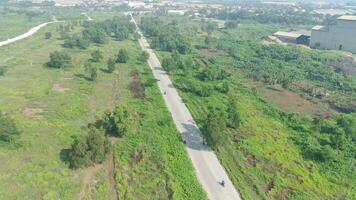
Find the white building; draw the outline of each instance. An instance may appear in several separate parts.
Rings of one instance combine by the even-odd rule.
[[[352,52],[352,53],[356,53],[356,16],[342,16],[338,18],[336,25],[324,26],[315,26],[312,30],[310,42],[310,46],[314,48],[326,49],[341,50]]]

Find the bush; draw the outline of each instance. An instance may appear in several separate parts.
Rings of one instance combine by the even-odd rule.
[[[46,32],[45,35],[45,39],[50,39],[52,37],[52,33],[50,32]]]
[[[88,135],[79,137],[75,139],[71,147],[71,150],[69,154],[69,159],[71,167],[76,168],[85,167],[91,165],[95,163],[100,163],[104,161],[106,156],[110,151],[111,147],[110,142],[104,134],[98,130],[94,128],[90,128]]]
[[[116,62],[119,63],[126,63],[128,61],[129,57],[128,52],[124,49],[120,49],[120,50],[117,56]]]
[[[52,53],[50,53],[50,60],[47,64],[48,67],[57,68],[63,68],[67,67],[71,65],[72,57],[71,59],[70,55],[65,52],[56,51]]]
[[[106,133],[115,136],[121,137],[126,134],[131,123],[131,115],[127,107],[122,105],[120,105],[115,108],[113,112],[107,112],[104,117],[104,127],[106,131]]]
[[[5,67],[0,67],[0,76],[6,75],[5,74],[7,70],[7,68]]]
[[[146,51],[142,51],[139,56],[138,59],[139,62],[142,63],[146,62],[148,60],[149,56],[149,55]]]
[[[20,134],[20,132],[17,128],[14,121],[8,116],[9,115],[3,114],[0,110],[0,140],[6,142],[11,142],[14,138]]]
[[[95,51],[91,53],[91,60],[94,62],[100,62],[103,58],[102,52],[99,50],[95,50]]]
[[[107,64],[107,66],[108,70],[106,70],[110,73],[111,73],[115,70],[116,66],[116,64],[114,60],[115,59],[109,58]]]

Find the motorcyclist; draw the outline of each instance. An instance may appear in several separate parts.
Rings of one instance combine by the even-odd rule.
[[[224,188],[225,184],[224,179],[223,181],[222,179],[221,184]]]

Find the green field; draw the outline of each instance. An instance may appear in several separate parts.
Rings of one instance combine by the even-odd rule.
[[[30,18],[24,14],[22,14],[11,12],[3,14],[4,10],[0,5],[0,13],[1,11],[0,18],[1,18],[0,23],[0,41],[6,40],[8,39],[24,33],[28,31],[32,27],[51,20],[51,18],[45,15],[38,15]]]
[[[110,39],[103,45],[92,45],[87,49],[65,49],[61,46],[64,40],[57,39],[61,36],[56,30],[58,25],[52,24],[42,29],[31,38],[0,48],[0,66],[5,66],[7,70],[4,76],[0,76],[0,110],[11,115],[22,133],[12,144],[0,143],[0,196],[4,199],[108,199],[112,194],[113,183],[107,178],[110,174],[110,169],[105,169],[106,163],[92,167],[74,170],[69,168],[69,164],[66,157],[74,136],[86,134],[86,125],[107,110],[111,110],[116,104],[127,104],[137,118],[131,132],[117,142],[114,146],[116,185],[117,192],[121,198],[140,199],[149,197],[151,199],[205,199],[205,195],[193,172],[192,165],[181,143],[180,137],[173,124],[155,83],[145,86],[145,99],[134,99],[129,89],[129,85],[132,79],[129,75],[133,70],[137,70],[144,83],[153,78],[147,64],[136,63],[137,57],[140,52],[138,44],[134,40],[116,41]],[[83,65],[90,56],[91,52],[98,49],[103,52],[104,58],[102,62],[94,64],[100,69],[105,69],[107,59],[116,55],[121,47],[129,52],[130,60],[125,64],[118,64],[116,72],[110,74],[99,69],[98,77],[93,83],[85,78]],[[72,67],[61,69],[51,69],[43,65],[48,61],[50,52],[55,50],[65,50],[72,58],[73,62]],[[133,157],[137,151],[142,153],[142,161],[132,162]],[[82,27],[76,26],[69,34],[80,33]],[[52,38],[48,40],[44,39],[44,34],[48,31],[52,32]]]

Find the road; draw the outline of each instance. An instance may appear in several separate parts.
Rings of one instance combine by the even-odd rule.
[[[180,97],[177,91],[174,87],[168,75],[162,67],[158,59],[132,17],[133,23],[137,26],[137,31],[141,36],[139,43],[142,49],[150,54],[148,61],[149,65],[152,70],[155,77],[158,81],[158,85],[167,106],[172,115],[175,125],[182,135],[183,138],[186,142],[185,146],[195,169],[198,179],[202,185],[207,194],[209,199],[214,200],[241,200],[240,196],[228,176],[225,170],[218,160],[216,154],[207,145],[203,145],[203,138],[199,129],[185,104]],[[225,183],[225,187],[221,186],[220,183],[223,179]]]
[[[23,34],[7,40],[3,41],[0,42],[0,47],[4,46],[17,41],[20,40],[24,39],[31,36],[37,32],[39,30],[45,26],[52,23],[59,22],[63,22],[61,21],[51,21],[53,22],[49,22],[43,23],[30,29],[29,31]]]

